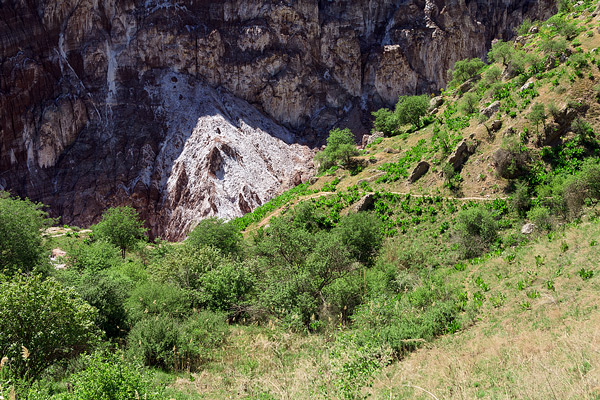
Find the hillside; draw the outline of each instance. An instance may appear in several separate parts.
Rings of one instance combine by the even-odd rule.
[[[472,399],[600,399],[600,269],[600,118],[600,6],[593,1],[562,2],[556,15],[545,21],[524,21],[512,42],[495,41],[486,60],[467,59],[455,64],[448,87],[437,95],[401,96],[395,108],[374,112],[374,133],[357,149],[350,130],[332,129],[326,147],[315,157],[318,174],[234,221],[205,219],[181,243],[143,242],[144,225],[133,208],[111,208],[90,231],[68,226],[38,234],[50,224],[39,205],[1,195],[0,211],[9,210],[18,222],[1,225],[0,251],[2,263],[0,309],[0,329],[10,340],[0,338],[0,395],[10,398],[94,399],[104,392],[123,393],[123,398],[169,399]],[[25,225],[31,226],[24,249],[10,246]],[[50,266],[45,259],[50,248],[57,257]],[[64,340],[52,342],[59,331]],[[24,330],[16,321],[27,319]]]

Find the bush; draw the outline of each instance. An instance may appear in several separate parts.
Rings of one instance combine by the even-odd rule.
[[[213,311],[222,311],[232,313],[234,316],[248,298],[254,287],[254,278],[246,265],[238,262],[229,261],[223,263],[208,271],[201,278],[201,290],[198,297],[199,304]]]
[[[97,341],[98,332],[94,324],[97,314],[96,310],[80,298],[73,290],[64,287],[54,279],[45,280],[39,275],[26,276],[18,274],[9,279],[0,277],[0,333],[0,358],[8,356],[8,367],[15,375],[29,379],[36,379],[43,370],[57,361],[71,357],[85,350]]]
[[[104,270],[114,267],[121,263],[120,250],[110,243],[102,241],[98,242],[78,242],[74,244],[68,252],[69,257],[68,262],[70,266],[80,271],[98,272]]]
[[[449,73],[451,80],[447,87],[457,87],[466,81],[476,76],[485,65],[485,64],[481,59],[477,58],[469,59],[455,62],[453,69],[449,71]]]
[[[527,214],[527,219],[534,223],[538,229],[543,230],[551,230],[552,226],[552,222],[553,222],[550,210],[548,208],[541,206],[537,206],[530,210]]]
[[[530,208],[531,204],[531,200],[529,192],[529,187],[526,183],[522,182],[517,182],[514,192],[510,199],[511,205],[514,210],[520,215],[523,216],[528,209]]]
[[[457,292],[447,287],[444,282],[433,280],[428,280],[415,289],[392,297],[382,296],[373,299],[359,308],[353,317],[353,332],[358,343],[363,344],[375,342],[392,348],[399,358],[419,347],[424,342],[431,341],[437,336],[458,330],[460,326],[457,320],[462,310],[462,305]]]
[[[43,205],[33,203],[28,200],[23,200],[12,198],[5,192],[0,192],[0,272],[11,275],[18,271],[27,272],[47,273],[49,269],[48,255],[43,246],[42,230],[50,225],[52,221],[42,209]]]
[[[367,266],[372,265],[383,243],[382,224],[380,219],[373,214],[364,212],[351,213],[341,219],[334,229],[332,233],[339,236],[344,247],[350,253],[351,257]]]
[[[487,56],[489,62],[492,63],[496,62],[501,63],[506,67],[511,60],[515,52],[515,50],[512,42],[505,42],[501,40],[493,44]]]
[[[493,155],[493,163],[499,176],[503,178],[510,179],[516,178],[527,173],[529,169],[529,152],[514,138],[507,138],[503,143],[501,148],[496,151]]]
[[[84,275],[79,283],[77,290],[83,299],[98,310],[96,321],[96,325],[106,333],[107,337],[112,338],[118,337],[127,331],[127,315],[124,304],[127,297],[127,292],[128,288],[126,284],[113,278],[105,273],[89,273]]]
[[[412,124],[418,127],[421,126],[422,119],[426,114],[429,108],[429,97],[426,95],[422,95],[418,96],[400,96],[397,104],[396,105],[394,114],[399,124],[403,125],[406,124]]]
[[[567,48],[567,41],[563,38],[556,38],[558,39],[550,38],[545,38],[541,40],[539,47],[542,51],[547,54],[559,54],[564,52]]]
[[[316,154],[315,160],[319,165],[319,171],[323,172],[334,166],[339,165],[346,167],[350,166],[351,157],[358,155],[358,153],[352,132],[348,128],[341,130],[336,128],[336,129],[331,130],[327,140],[327,144],[324,150]]]
[[[502,73],[501,69],[496,65],[492,65],[483,73],[483,77],[485,85],[490,85],[495,83],[499,80]]]
[[[72,376],[72,390],[60,398],[66,400],[105,400],[162,399],[162,388],[153,387],[151,380],[144,370],[123,360],[118,352],[113,354],[100,352],[96,352],[89,358],[86,368]]]
[[[455,231],[458,237],[464,257],[471,258],[477,256],[488,250],[490,245],[497,239],[498,225],[491,212],[481,206],[477,206],[471,208],[460,210],[457,215],[456,220],[456,226]]]
[[[397,131],[399,124],[395,115],[393,112],[385,108],[382,108],[372,113],[375,118],[374,123],[374,129],[381,132],[386,136],[393,136]]]
[[[545,129],[545,122],[546,124],[547,115],[545,111],[545,105],[541,103],[535,103],[532,107],[531,111],[527,117],[531,122],[535,124],[536,128],[536,132],[539,132],[539,127],[540,121],[543,125]]]
[[[148,282],[136,288],[126,302],[126,309],[128,313],[130,321],[134,324],[143,319],[149,316],[155,316],[161,314],[182,317],[189,315],[192,310],[192,305],[193,301],[190,293],[172,285],[158,283],[156,282]]]
[[[189,234],[185,242],[192,247],[202,247],[211,246],[220,250],[224,255],[236,257],[241,257],[242,253],[242,237],[237,226],[232,221],[228,222],[212,217],[201,221]]]
[[[126,206],[122,207],[110,208],[104,213],[100,222],[92,227],[94,237],[108,242],[121,249],[122,257],[125,258],[125,252],[132,249],[144,236],[146,230],[143,226],[143,221],[140,221],[137,212],[132,207]]]
[[[205,361],[211,358],[212,352],[222,344],[228,331],[228,327],[225,316],[207,311],[203,311],[182,321],[167,315],[160,315],[142,320],[135,325],[128,337],[128,349],[133,358],[148,366],[158,367],[167,370],[171,369],[176,370],[194,369]]]
[[[468,115],[472,114],[478,111],[479,99],[476,93],[469,92],[465,93],[461,100],[460,100],[458,108],[463,114]]]

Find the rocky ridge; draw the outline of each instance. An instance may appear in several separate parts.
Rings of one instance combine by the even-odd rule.
[[[366,131],[370,109],[394,103],[399,94],[435,91],[445,84],[446,72],[457,59],[483,55],[493,38],[508,37],[524,18],[543,18],[553,13],[553,0],[442,1],[276,1],[104,0],[7,0],[0,7],[0,188],[49,204],[53,215],[62,216],[64,223],[86,225],[95,221],[107,206],[134,202],[155,234],[178,240],[198,218],[213,215],[232,218],[252,209],[283,188],[305,180],[310,174],[311,144],[318,143],[333,125],[351,126],[359,134]]]

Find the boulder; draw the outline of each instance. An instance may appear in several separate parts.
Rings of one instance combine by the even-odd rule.
[[[498,112],[500,107],[500,101],[496,101],[492,103],[487,107],[481,110],[480,113],[484,115],[489,118],[494,114]]]
[[[414,169],[411,174],[409,178],[409,182],[412,183],[416,182],[420,178],[427,173],[430,167],[429,163],[425,161],[420,161]]]
[[[536,228],[536,225],[532,223],[527,223],[522,227],[521,232],[521,233],[526,235],[530,234],[534,232]]]
[[[453,166],[455,170],[457,170],[462,167],[462,166],[468,159],[473,152],[474,149],[470,148],[466,140],[462,140],[459,144],[457,148],[449,157],[447,162]]]
[[[374,194],[370,193],[364,196],[351,207],[351,210],[355,212],[367,211],[373,208],[375,200],[374,198]]]

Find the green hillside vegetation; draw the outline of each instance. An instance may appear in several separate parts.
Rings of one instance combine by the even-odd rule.
[[[129,206],[108,210],[100,223],[87,230],[71,227],[45,229],[52,224],[39,204],[0,195],[0,395],[6,399],[391,399],[500,399],[600,399],[600,309],[600,159],[600,22],[596,3],[560,1],[560,13],[543,22],[524,21],[514,42],[494,42],[486,60],[471,59],[458,62],[449,74],[450,84],[439,96],[402,96],[393,110],[383,109],[373,112],[375,134],[364,150],[355,148],[348,129],[333,129],[324,150],[316,155],[320,175],[288,191],[241,218],[227,222],[213,218],[200,222],[183,243],[147,242],[142,222]],[[48,263],[51,248],[67,252]]]

